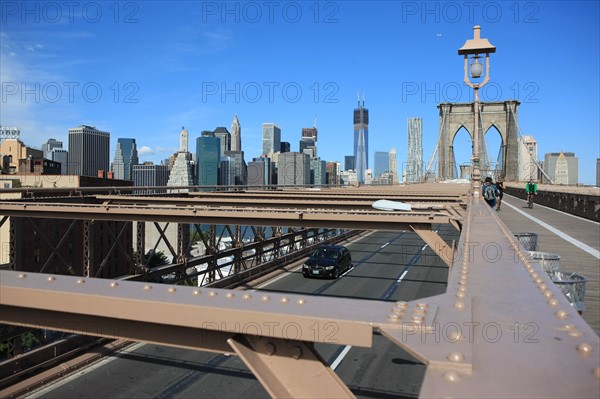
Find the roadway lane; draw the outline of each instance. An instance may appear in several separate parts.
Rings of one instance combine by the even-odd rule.
[[[144,398],[269,397],[261,385],[238,357],[138,343],[132,350],[114,356],[112,361],[105,361],[80,372],[73,377],[31,396],[43,398],[79,398],[83,397]],[[352,253],[354,268],[337,280],[304,278],[299,268],[288,272],[284,276],[262,286],[260,290],[304,294],[394,301],[418,299],[442,293],[446,290],[447,268],[428,247],[423,251],[424,242],[415,234],[375,231],[347,245]],[[318,344],[316,348],[324,359],[336,366],[338,374],[358,397],[413,397],[418,395],[426,367],[379,334],[375,334],[372,348],[352,348],[335,345]],[[439,234],[448,242],[458,239],[458,232],[450,226],[440,226]]]

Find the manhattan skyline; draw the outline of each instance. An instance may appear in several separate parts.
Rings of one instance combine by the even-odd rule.
[[[281,141],[292,142],[292,151],[297,151],[302,128],[311,125],[318,114],[319,156],[326,161],[341,161],[353,152],[353,128],[349,115],[356,103],[356,92],[365,93],[365,103],[371,112],[369,124],[369,159],[375,151],[397,150],[399,174],[407,158],[407,121],[409,117],[423,118],[423,160],[426,164],[434,150],[439,129],[438,102],[472,102],[472,92],[462,82],[462,59],[456,51],[472,34],[473,25],[480,25],[482,35],[498,48],[491,58],[491,80],[481,93],[482,101],[520,100],[519,126],[523,135],[531,135],[539,142],[538,153],[573,151],[579,158],[579,181],[594,184],[596,159],[600,156],[599,58],[585,56],[599,45],[599,2],[434,2],[283,2],[271,10],[256,2],[180,2],[176,8],[165,2],[117,3],[95,3],[59,9],[58,17],[41,2],[27,2],[27,14],[22,2],[3,3],[0,54],[2,90],[0,125],[22,127],[21,140],[38,148],[51,137],[67,143],[69,128],[83,124],[111,132],[110,159],[115,158],[116,138],[129,137],[137,140],[140,161],[158,162],[176,152],[181,125],[186,126],[192,139],[217,126],[230,126],[235,114],[241,123],[243,148],[247,161],[262,154],[262,123],[273,122],[282,128]],[[470,161],[470,140],[460,133],[455,142],[457,163]],[[496,156],[500,141],[497,134],[486,138],[492,156]],[[567,47],[586,61],[577,63],[563,50]],[[260,18],[250,12],[259,8]],[[577,133],[579,140],[566,139]]]

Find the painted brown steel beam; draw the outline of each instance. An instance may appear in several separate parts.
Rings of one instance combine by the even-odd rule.
[[[435,252],[448,267],[452,267],[454,256],[454,251],[436,232],[432,230],[431,225],[425,224],[411,224],[410,226],[415,233]]]
[[[0,212],[9,216],[23,216],[48,218],[92,220],[142,221],[218,224],[234,224],[258,226],[287,226],[333,228],[388,230],[410,231],[409,223],[449,223],[451,216],[440,212],[414,212],[402,214],[394,214],[377,211],[369,211],[339,212],[249,209],[206,209],[194,207],[158,207],[103,205],[46,204],[0,203]]]
[[[268,293],[232,291],[223,289],[201,288],[67,276],[5,271],[0,271],[0,322],[15,324],[12,319],[5,319],[5,307],[15,307],[26,313],[25,309],[37,309],[43,312],[60,312],[75,316],[86,315],[113,320],[116,326],[131,321],[143,323],[216,330],[227,332],[270,336],[276,338],[315,342],[363,346],[371,346],[373,325],[385,322],[390,305],[386,302]],[[165,336],[163,344],[169,344],[170,338]],[[356,320],[357,314],[362,315],[363,321]],[[54,327],[60,327],[60,319],[54,319],[59,325]],[[72,327],[71,318],[66,326]]]
[[[254,337],[238,335],[229,339],[228,342],[273,398],[355,398],[353,394],[334,371],[330,368],[315,350],[313,345],[305,342],[284,340],[262,337]]]

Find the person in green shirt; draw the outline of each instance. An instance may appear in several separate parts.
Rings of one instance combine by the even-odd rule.
[[[527,203],[530,208],[534,207],[533,206],[533,195],[537,195],[537,182],[532,179],[531,178],[527,184],[526,183]]]

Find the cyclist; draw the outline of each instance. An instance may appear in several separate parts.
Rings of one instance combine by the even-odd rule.
[[[500,211],[502,199],[503,197],[503,192],[506,188],[503,181],[503,178],[500,174],[500,177],[499,175],[495,184],[498,191],[498,193],[499,191],[497,204],[496,211]]]
[[[530,208],[532,208],[533,204],[533,195],[537,195],[537,182],[536,182],[532,179],[530,179],[526,186],[527,199],[527,203]]]

